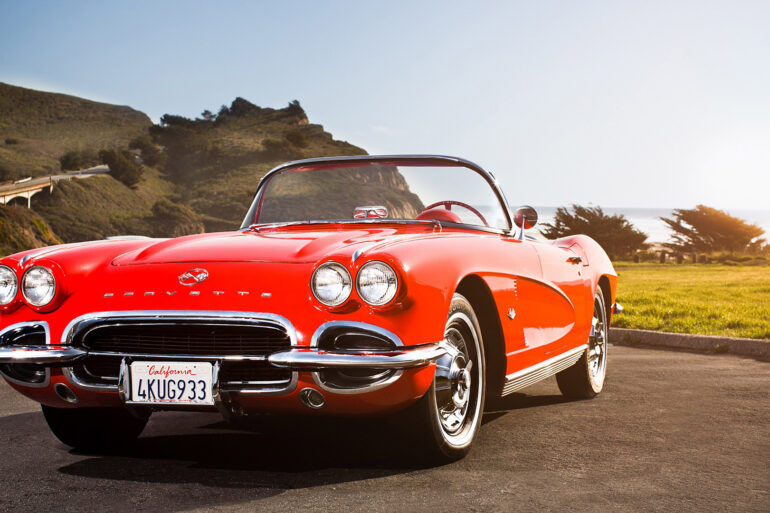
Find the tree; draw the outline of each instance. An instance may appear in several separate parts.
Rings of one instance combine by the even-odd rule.
[[[152,167],[161,166],[165,163],[165,155],[160,148],[160,147],[154,144],[148,135],[142,135],[132,140],[129,145],[129,148],[139,150],[143,162],[147,165]]]
[[[126,185],[132,187],[139,183],[144,171],[141,165],[136,162],[132,153],[126,150],[102,150],[99,155],[103,163],[109,167],[112,176]]]
[[[673,232],[671,239],[667,246],[676,251],[689,252],[702,252],[711,253],[715,251],[725,251],[734,252],[753,251],[765,244],[765,240],[760,237],[764,234],[764,230],[758,226],[728,214],[727,212],[703,205],[698,205],[693,209],[674,209],[671,218],[660,217]]]
[[[622,214],[610,215],[605,214],[600,206],[588,207],[572,204],[572,213],[565,207],[558,207],[552,223],[544,223],[541,230],[547,238],[553,239],[571,235],[581,234],[588,235],[599,243],[611,258],[629,255],[643,247],[644,243],[647,238],[646,234],[634,228],[632,224]]]

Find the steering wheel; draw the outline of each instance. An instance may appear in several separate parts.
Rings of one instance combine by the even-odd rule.
[[[455,205],[463,207],[470,211],[480,218],[484,225],[484,226],[489,227],[489,225],[484,217],[477,209],[470,205],[466,203],[454,200],[444,200],[431,204],[424,208],[422,212],[425,212],[431,209],[439,206],[443,206],[446,210],[451,211],[451,206]]]

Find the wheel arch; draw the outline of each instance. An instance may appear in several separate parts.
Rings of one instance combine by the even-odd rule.
[[[485,354],[487,390],[492,392],[495,397],[499,396],[501,391],[506,368],[506,362],[505,345],[502,328],[495,301],[490,288],[480,276],[472,274],[464,277],[457,287],[456,292],[464,296],[470,303],[479,322]]]

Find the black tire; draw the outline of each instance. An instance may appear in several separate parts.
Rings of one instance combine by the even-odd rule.
[[[42,405],[42,410],[49,427],[55,436],[63,443],[78,450],[89,452],[99,452],[119,449],[133,443],[143,430],[150,416],[138,416],[122,408],[56,408]]]
[[[571,398],[593,398],[602,391],[606,376],[607,354],[609,327],[607,320],[606,305],[601,288],[598,286],[594,298],[594,309],[591,332],[587,343],[588,347],[577,362],[572,366],[556,374],[557,383],[562,394]]]
[[[398,417],[405,435],[411,437],[422,457],[433,463],[446,463],[460,459],[468,453],[481,424],[485,397],[485,358],[480,326],[472,307],[466,298],[459,294],[454,294],[445,325],[445,338],[455,347],[464,349],[454,355],[447,354],[437,361],[436,377],[425,395]],[[447,427],[453,420],[457,420],[457,427]],[[453,414],[443,415],[451,408],[455,408]],[[446,409],[439,410],[439,401]],[[463,408],[457,405],[465,400]]]

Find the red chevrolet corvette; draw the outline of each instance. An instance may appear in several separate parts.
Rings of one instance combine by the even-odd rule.
[[[227,420],[252,413],[309,413],[342,416],[395,415],[432,458],[447,461],[466,455],[480,427],[485,398],[504,396],[555,374],[562,393],[572,397],[593,397],[602,390],[606,373],[608,327],[614,307],[616,274],[605,252],[590,237],[576,236],[545,242],[525,234],[538,217],[530,206],[511,212],[494,176],[467,160],[441,156],[364,156],[303,160],[279,166],[263,177],[240,230],[167,239],[127,237],[34,249],[0,259],[0,374],[19,392],[41,403],[49,427],[63,443],[93,451],[128,443],[138,437],[152,412],[174,409],[221,412]]]

